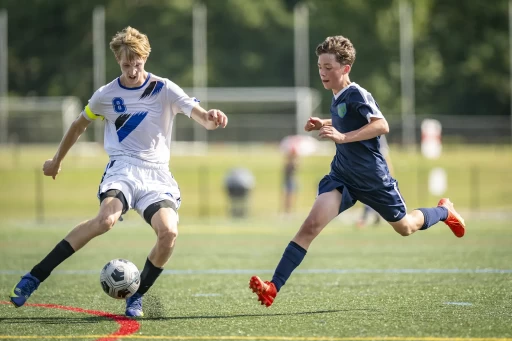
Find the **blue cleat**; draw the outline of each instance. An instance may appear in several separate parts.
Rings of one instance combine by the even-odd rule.
[[[23,306],[27,300],[31,295],[38,287],[40,283],[40,280],[33,276],[29,272],[22,277],[20,282],[14,287],[10,295],[10,300],[13,305],[17,308]]]
[[[126,308],[125,315],[129,317],[140,317],[144,316],[142,309],[142,301],[143,295],[139,294],[140,293],[136,293],[130,297],[126,299]]]

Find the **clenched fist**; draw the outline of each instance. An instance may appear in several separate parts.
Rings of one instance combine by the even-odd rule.
[[[212,109],[208,111],[208,121],[213,121],[217,127],[221,126],[219,127],[225,128],[228,122],[228,119],[226,115],[221,111],[217,109]]]
[[[323,120],[317,117],[310,117],[307,122],[304,128],[306,130],[304,131],[308,131],[318,130],[322,128],[323,124]]]
[[[45,162],[42,169],[45,176],[51,176],[54,180],[62,168],[60,162],[54,161],[54,159],[50,159],[46,161]]]

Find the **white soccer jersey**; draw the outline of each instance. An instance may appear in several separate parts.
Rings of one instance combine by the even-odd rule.
[[[195,98],[191,98],[177,85],[168,79],[149,74],[142,86],[135,88],[127,88],[121,85],[119,78],[102,87],[95,92],[89,101],[82,114],[87,120],[94,120],[98,118],[105,119],[104,147],[110,158],[118,156],[133,158],[147,162],[168,165],[170,157],[170,148],[173,120],[175,115],[180,112],[190,117],[193,108],[198,102]]]

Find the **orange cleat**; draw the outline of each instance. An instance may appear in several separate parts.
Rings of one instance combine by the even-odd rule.
[[[269,307],[273,304],[273,302],[277,294],[277,291],[274,283],[267,281],[263,281],[257,276],[252,276],[249,282],[249,287],[253,292],[257,294],[258,298],[262,305]]]
[[[447,198],[443,198],[439,201],[438,206],[445,207],[448,211],[448,218],[444,221],[456,236],[459,238],[463,237],[465,233],[465,223],[463,218],[455,211],[453,203]]]

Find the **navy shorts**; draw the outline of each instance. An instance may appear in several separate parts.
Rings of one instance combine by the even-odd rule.
[[[330,175],[326,175],[319,183],[318,191],[318,195],[329,192],[336,189],[342,194],[342,198],[339,211],[341,213],[354,205],[358,200],[371,207],[384,219],[389,222],[395,222],[401,220],[407,213],[406,205],[400,193],[397,181],[393,181],[390,185],[377,189],[369,191],[363,191],[354,189],[349,187],[340,180],[335,178]]]

